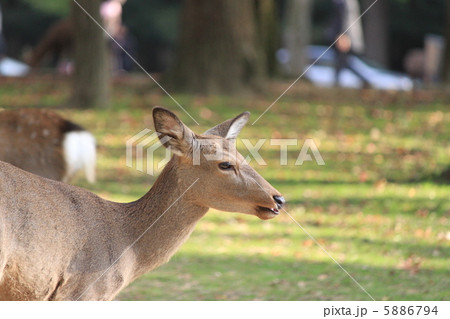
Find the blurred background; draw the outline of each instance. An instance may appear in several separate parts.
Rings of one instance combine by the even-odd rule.
[[[89,184],[79,175],[71,183],[88,189],[112,201],[132,201],[142,196],[156,179],[126,166],[125,141],[145,128],[153,128],[150,109],[157,104],[169,108],[198,133],[246,110],[252,113],[251,123],[240,134],[254,143],[261,138],[297,138],[300,144],[289,149],[288,165],[280,166],[278,148],[267,143],[259,150],[268,166],[251,163],[257,171],[284,194],[288,202],[287,209],[376,300],[448,300],[450,296],[450,230],[450,3],[444,0],[228,0],[0,0],[1,12],[0,69],[0,109],[49,109],[89,130],[97,141],[97,183]],[[136,281],[117,298],[124,300],[364,300],[369,298],[286,214],[266,223],[249,216],[212,211],[200,223],[190,239],[168,264]],[[326,166],[306,161],[301,167],[294,164],[305,138],[312,138],[318,147]],[[244,156],[247,150],[238,142]],[[180,109],[183,105],[192,118]],[[161,84],[170,96],[154,82]]]
[[[230,40],[222,38],[206,43],[206,31],[220,23],[214,14],[219,12],[223,19],[235,19],[236,24],[248,28],[245,41],[254,48],[259,58],[259,72],[269,77],[284,76],[295,76],[321,54],[320,46],[328,47],[334,39],[330,38],[330,33],[336,13],[333,4],[334,0],[304,0],[254,1],[253,7],[242,10],[245,4],[234,13],[226,8],[197,4],[204,9],[201,13],[183,6],[180,0],[123,1],[121,20],[124,29],[123,46],[148,72],[159,73],[175,68],[177,63],[189,63],[192,57],[181,57],[182,53],[199,44],[211,47]],[[449,13],[444,0],[400,0],[388,1],[380,0],[364,14],[361,21],[353,26],[362,28],[365,46],[360,55],[369,64],[375,67],[406,73],[413,79],[434,82],[449,79],[449,51],[444,48],[449,36]],[[61,21],[71,18],[72,1],[2,0],[3,20],[3,33],[7,57],[30,62],[33,67],[48,68],[59,66],[61,72],[68,71],[63,68],[64,63],[73,59],[71,49],[73,34],[66,26],[58,27]],[[138,67],[125,54],[124,61],[119,68],[128,71],[138,71]],[[186,42],[198,29],[204,27],[204,39]],[[363,0],[359,2],[358,14],[367,10],[375,1]],[[222,55],[235,55],[237,48],[228,47]],[[233,26],[224,26],[222,30],[211,30],[210,34],[218,35]],[[42,43],[49,29],[53,32],[47,40],[47,48]],[[311,74],[310,80],[323,84]],[[200,20],[204,15],[211,18]],[[96,5],[106,1],[98,0]],[[326,60],[318,64],[326,64]]]

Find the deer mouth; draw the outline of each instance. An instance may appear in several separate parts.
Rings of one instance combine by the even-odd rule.
[[[265,207],[261,206],[257,206],[257,211],[256,216],[264,220],[271,219],[279,215],[279,211],[278,208]]]

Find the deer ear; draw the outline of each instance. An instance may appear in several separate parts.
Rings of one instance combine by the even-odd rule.
[[[172,112],[162,107],[157,106],[153,108],[153,117],[155,129],[162,144],[176,155],[183,156],[187,156],[191,153],[193,140],[195,135],[187,126],[183,124],[179,118]]]
[[[226,121],[206,131],[203,135],[213,135],[220,136],[227,139],[236,139],[238,135],[242,129],[248,121],[250,116],[250,112],[245,112],[232,119]]]

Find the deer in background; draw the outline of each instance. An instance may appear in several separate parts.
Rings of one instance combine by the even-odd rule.
[[[0,111],[0,160],[14,165],[22,169],[47,178],[65,182],[69,181],[77,171],[84,170],[87,180],[91,183],[95,182],[95,173],[96,153],[95,138],[88,132],[81,127],[63,118],[52,111],[39,109],[21,109]]]
[[[150,190],[139,200],[129,203],[118,203],[105,200],[83,189],[30,174],[0,161],[0,300],[111,300],[125,287],[136,278],[166,262],[189,237],[198,221],[212,208],[222,211],[235,212],[254,215],[262,219],[270,219],[278,215],[284,200],[280,193],[249,166],[235,148],[234,141],[250,115],[246,112],[201,134],[196,134],[186,126],[170,111],[157,106],[153,111],[154,125],[161,141],[174,154]],[[197,151],[201,152],[199,165],[194,165],[193,154]],[[206,154],[219,154],[220,160],[206,159]]]
[[[62,56],[70,56],[72,52],[74,33],[72,20],[69,18],[67,19],[59,20],[48,29],[46,33],[32,52],[28,62],[31,67],[34,68],[38,67],[48,54],[52,54],[53,56],[52,60],[56,63],[60,60]]]

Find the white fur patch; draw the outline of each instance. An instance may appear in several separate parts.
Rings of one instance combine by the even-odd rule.
[[[66,174],[63,181],[66,181],[73,176],[79,170],[83,169],[87,179],[90,183],[94,183],[96,178],[95,165],[96,167],[96,142],[92,134],[86,131],[74,131],[66,134],[63,141],[63,152],[66,163]]]

